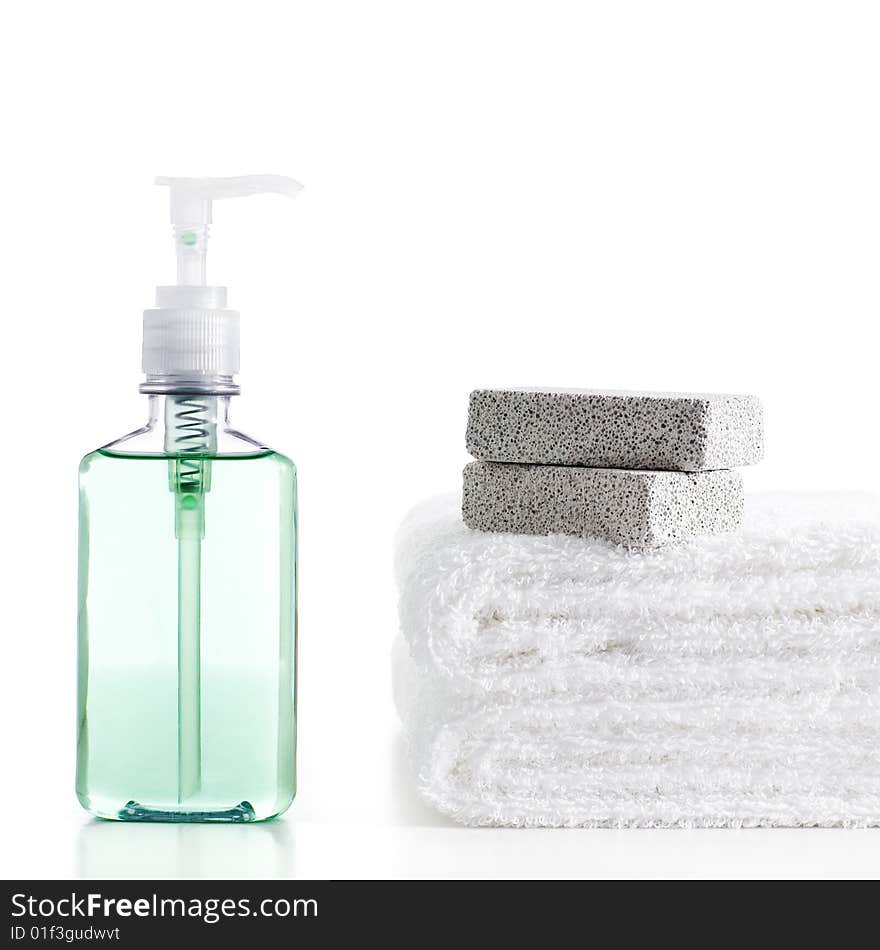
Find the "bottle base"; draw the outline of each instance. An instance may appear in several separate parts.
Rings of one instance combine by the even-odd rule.
[[[147,804],[134,798],[86,793],[78,788],[77,798],[82,807],[93,817],[105,821],[113,821],[165,823],[220,823],[253,824],[272,820],[286,811],[294,801],[295,789],[285,793],[244,798],[234,805],[227,806],[219,796],[185,804],[170,800],[157,800]]]
[[[212,810],[186,809],[160,809],[144,806],[131,799],[119,812],[116,817],[120,820],[150,822],[210,822],[241,823],[257,821],[255,812],[251,804],[245,800],[228,809]]]

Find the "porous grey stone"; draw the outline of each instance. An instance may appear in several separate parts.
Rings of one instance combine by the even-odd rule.
[[[756,397],[744,395],[615,392],[590,390],[492,389],[471,392],[467,433],[467,449],[474,458],[489,461],[677,471],[704,471],[753,464],[763,458],[763,424],[761,403]]]
[[[586,537],[596,537],[637,549],[653,548],[699,536],[736,530],[741,523],[744,501],[742,481],[738,472],[723,470],[693,473],[476,462],[469,463],[464,470],[462,509],[464,524],[477,530],[531,534],[562,533]]]

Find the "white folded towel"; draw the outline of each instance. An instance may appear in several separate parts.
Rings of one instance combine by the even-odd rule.
[[[880,653],[880,504],[872,495],[762,495],[748,497],[743,528],[736,534],[698,539],[680,547],[636,553],[603,541],[557,536],[539,537],[471,531],[462,524],[456,499],[451,495],[420,505],[407,517],[398,534],[396,569],[400,594],[401,628],[419,668],[452,680],[494,690],[534,693],[582,682],[584,668],[649,669],[661,660],[710,661],[710,671],[731,660],[787,661],[803,655],[818,661],[875,659]]]
[[[877,826],[880,822],[880,706],[874,693],[829,691],[788,701],[765,697],[629,702],[556,697],[526,701],[499,698],[477,702],[445,695],[440,706],[431,706],[431,691],[418,687],[402,704],[418,788],[427,802],[464,824],[521,827],[735,827]],[[406,695],[409,659],[403,649],[397,652],[396,678],[398,690]]]
[[[395,650],[395,688],[423,795],[440,810],[466,823],[523,826],[635,826],[880,825],[880,507],[866,496],[766,496],[750,497],[743,532],[732,537],[699,539],[684,547],[637,555],[606,543],[556,536],[544,538],[471,532],[461,524],[454,499],[439,499],[415,509],[400,531],[397,556],[402,632],[407,641]]]

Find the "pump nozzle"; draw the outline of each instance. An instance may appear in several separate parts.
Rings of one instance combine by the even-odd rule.
[[[212,200],[247,196],[262,193],[275,193],[294,198],[303,187],[290,177],[276,175],[253,175],[217,178],[157,177],[156,184],[170,187],[170,218],[173,226],[178,265],[178,286],[204,286],[206,282],[206,259],[208,231],[212,218]]]
[[[213,178],[158,177],[155,183],[169,187],[171,220],[177,260],[177,285],[157,287],[156,308],[144,312],[143,369],[149,379],[140,387],[143,392],[179,391],[181,381],[198,388],[222,386],[225,392],[238,391],[231,378],[238,372],[238,313],[226,308],[226,287],[206,285],[206,255],[213,200],[271,193],[294,198],[303,187],[294,180],[280,174]]]

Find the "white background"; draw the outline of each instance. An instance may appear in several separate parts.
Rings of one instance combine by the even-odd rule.
[[[459,485],[468,391],[478,385],[515,384],[754,392],[766,401],[767,459],[746,475],[748,488],[872,488],[877,480],[877,345],[880,245],[880,8],[869,2],[553,2],[413,2],[37,2],[0,12],[2,369],[4,379],[0,812],[4,817],[2,876],[455,876],[872,875],[880,872],[880,835],[863,832],[478,832],[451,826],[415,801],[402,769],[390,696],[388,652],[397,625],[390,553],[395,526],[411,503]],[[253,828],[123,826],[90,821],[74,799],[76,468],[79,456],[142,422],[145,398],[138,395],[141,309],[152,305],[153,285],[174,280],[165,191],[152,186],[153,175],[291,173],[307,186],[295,204],[268,197],[217,205],[209,271],[243,315],[242,396],[235,421],[297,460],[301,494],[300,796],[282,821]]]

